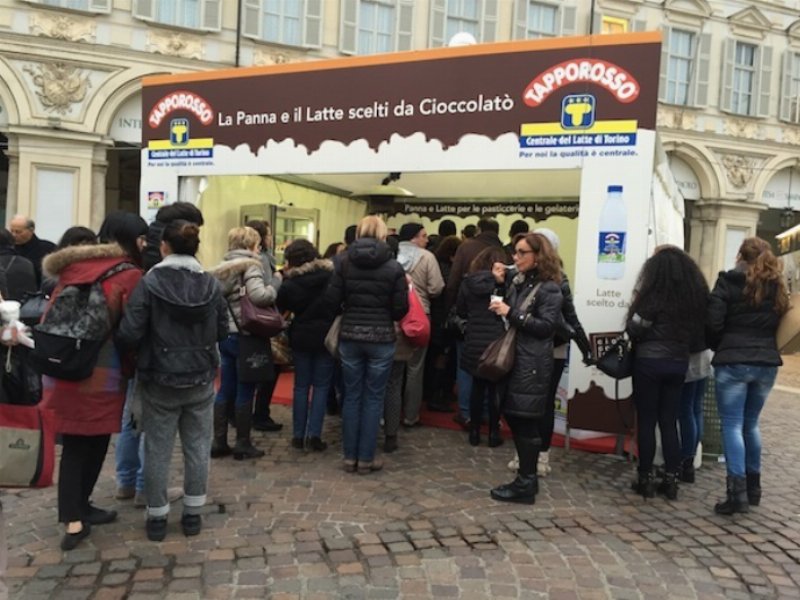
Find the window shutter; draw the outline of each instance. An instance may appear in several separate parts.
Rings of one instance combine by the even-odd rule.
[[[667,79],[669,60],[669,44],[671,33],[671,28],[665,25],[662,29],[662,37],[661,60],[660,60],[658,97],[659,101],[666,102],[667,100]]]
[[[356,54],[357,50],[358,12],[359,0],[342,0],[341,7],[340,39],[339,48],[342,53],[347,54]]]
[[[779,118],[784,121],[793,122],[792,105],[796,95],[800,95],[800,90],[795,90],[795,96],[793,96],[791,87],[794,62],[798,58],[793,51],[789,50],[784,53],[782,69],[782,79],[780,101],[780,109]]]
[[[647,31],[647,21],[643,19],[637,19],[632,21],[632,31],[636,32],[643,31]]]
[[[527,36],[527,24],[528,6],[529,0],[516,0],[516,8],[514,32],[514,39],[525,39]]]
[[[153,0],[134,0],[133,7],[133,13],[135,17],[144,20],[152,21],[155,17]]]
[[[773,50],[771,46],[763,46],[758,49],[757,72],[757,84],[754,93],[754,99],[756,102],[751,103],[751,114],[761,117],[766,117],[770,116],[770,95],[772,79],[772,62]]]
[[[306,0],[305,5],[305,17],[303,42],[305,47],[318,48],[322,47],[322,20],[323,4],[322,0]]]
[[[445,40],[446,32],[446,20],[447,0],[432,0],[430,5],[429,38],[429,47],[441,47],[446,45],[448,40]]]
[[[242,15],[243,20],[242,27],[242,32],[244,36],[258,38],[262,38],[261,0],[244,0]]]
[[[597,35],[602,33],[602,14],[598,12],[595,12],[592,19],[592,34]]]
[[[221,27],[221,4],[220,0],[203,0],[202,7],[201,23],[204,30],[219,31]]]
[[[720,101],[720,109],[723,111],[732,112],[733,106],[733,75],[735,59],[736,44],[736,40],[730,39],[725,39],[723,45],[723,70],[722,87]]]
[[[497,28],[499,4],[497,0],[484,0],[483,5],[483,18],[481,26],[481,37],[479,42],[484,43],[491,43],[497,41]]]
[[[693,72],[692,93],[690,104],[696,107],[702,107],[708,105],[708,94],[710,70],[711,34],[701,34],[695,36],[697,47],[692,67]]]
[[[89,4],[90,10],[96,12],[110,13],[111,7],[111,0],[91,0]]]
[[[561,24],[561,28],[560,35],[565,36],[571,36],[576,34],[576,8],[573,6],[562,6],[560,10]]]
[[[413,20],[413,0],[400,0],[397,7],[396,20],[396,49],[400,51],[412,50]]]

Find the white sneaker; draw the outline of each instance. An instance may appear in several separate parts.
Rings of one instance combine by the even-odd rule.
[[[509,470],[513,472],[517,472],[519,468],[519,460],[518,455],[515,454],[515,457],[509,462],[507,466]]]
[[[540,477],[546,477],[552,470],[549,464],[549,451],[545,452],[540,452],[537,465],[537,475]]]

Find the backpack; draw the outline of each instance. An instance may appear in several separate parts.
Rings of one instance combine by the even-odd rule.
[[[35,346],[30,355],[31,364],[42,374],[63,380],[80,381],[90,377],[97,363],[101,348],[111,335],[113,326],[111,315],[102,285],[105,280],[118,273],[136,267],[130,263],[120,263],[109,270],[92,283],[66,285],[57,287],[40,323],[33,328]]]

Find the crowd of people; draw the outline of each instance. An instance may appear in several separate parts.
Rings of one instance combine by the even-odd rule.
[[[0,232],[0,288],[3,298],[21,300],[41,288],[52,304],[69,285],[100,283],[112,325],[90,378],[74,381],[43,375],[41,403],[56,412],[62,445],[58,482],[58,519],[66,526],[61,548],[72,550],[97,526],[115,521],[117,513],[90,502],[113,433],[119,433],[116,444],[117,497],[146,508],[146,536],[155,542],[165,539],[171,503],[183,497],[181,528],[187,537],[200,533],[211,459],[255,460],[265,455],[253,440],[252,430],[277,431],[283,426],[270,417],[270,403],[281,368],[273,358],[270,339],[253,333],[244,320],[252,312],[272,311],[285,317],[293,368],[291,446],[301,452],[327,451],[322,429],[326,414],[341,414],[343,470],[364,475],[383,469],[382,455],[397,451],[399,427],[417,428],[423,402],[430,411],[450,412],[467,433],[465,442],[478,447],[485,431],[489,448],[502,445],[501,416],[510,428],[516,452],[513,481],[490,489],[492,499],[533,505],[540,479],[548,473],[557,392],[572,340],[588,366],[596,359],[578,315],[559,254],[559,237],[550,229],[530,229],[524,220],[514,222],[504,245],[496,221],[485,218],[458,236],[454,222],[444,219],[434,235],[418,222],[407,222],[394,234],[379,216],[369,215],[345,230],[344,241],[331,244],[322,256],[310,241],[298,238],[284,249],[285,264],[278,269],[272,254],[270,224],[258,220],[228,231],[228,250],[218,265],[206,271],[196,259],[204,217],[194,205],[180,202],[163,207],[149,226],[138,216],[120,212],[108,215],[97,235],[83,226],[67,229],[57,247],[35,237],[35,224],[24,216],[12,219],[9,232]],[[638,474],[632,486],[637,494],[677,499],[679,482],[693,483],[695,454],[702,434],[702,397],[713,364],[728,474],[725,499],[715,506],[716,513],[730,515],[758,505],[761,497],[759,415],[781,363],[774,336],[781,318],[790,307],[778,260],[765,241],[752,237],[742,243],[734,270],[721,273],[712,291],[689,254],[674,246],[659,246],[641,269],[624,326],[633,346],[633,395],[638,421]],[[480,367],[485,349],[509,331],[515,331],[513,368],[500,382],[484,375]],[[400,324],[416,301],[431,324],[430,342],[423,346],[410,342]],[[170,462],[176,435],[180,436],[184,465],[183,489],[169,488]],[[659,473],[654,468],[657,425],[663,445],[664,467]]]

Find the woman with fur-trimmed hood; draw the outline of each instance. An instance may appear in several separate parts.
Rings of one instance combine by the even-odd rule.
[[[315,247],[307,239],[294,240],[285,250],[284,255],[287,264],[284,281],[278,295],[277,306],[282,311],[291,311],[294,315],[288,334],[295,370],[293,398],[293,430],[292,447],[299,449],[305,449],[318,452],[327,449],[327,444],[321,440],[321,436],[328,395],[332,382],[336,362],[324,346],[324,340],[336,314],[336,307],[325,300],[324,294],[333,273],[333,261],[321,259]]]
[[[259,256],[260,236],[256,230],[249,227],[238,227],[230,230],[228,234],[229,249],[220,264],[210,272],[220,281],[223,295],[229,306],[228,337],[219,344],[221,359],[221,384],[214,403],[214,439],[211,451],[212,458],[219,458],[233,453],[235,460],[261,457],[265,453],[252,445],[250,434],[252,426],[253,410],[252,406],[256,383],[242,382],[237,363],[240,351],[240,336],[248,336],[247,332],[241,332],[238,325],[241,319],[240,292],[242,286],[253,306],[266,307],[275,304],[282,277],[277,273],[269,277],[265,272]],[[235,397],[236,444],[232,451],[227,442],[227,427],[226,404]],[[265,340],[265,347],[269,352],[269,343]]]
[[[62,550],[71,550],[90,533],[91,526],[113,522],[117,515],[116,511],[96,508],[89,501],[106,455],[111,435],[120,431],[127,384],[120,357],[110,337],[101,349],[97,363],[90,377],[79,381],[71,381],[44,376],[42,407],[54,409],[57,419],[57,431],[62,434],[63,447],[59,469],[58,494],[59,521],[66,524],[66,532],[61,544]],[[134,259],[118,244],[97,244],[80,237],[72,237],[68,229],[57,250],[43,259],[43,273],[56,280],[51,303],[56,299],[66,285],[91,284],[105,276],[101,284],[111,317],[112,331],[117,328],[127,301],[143,274]],[[78,240],[78,245],[70,245],[72,239]]]

